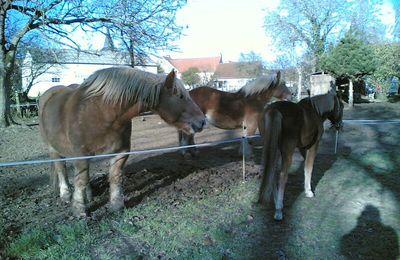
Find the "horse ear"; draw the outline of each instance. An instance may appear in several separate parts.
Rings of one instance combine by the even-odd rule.
[[[173,87],[176,74],[174,69],[172,69],[170,73],[167,76],[165,81],[164,86],[169,89]]]
[[[281,80],[281,71],[278,71],[276,77],[275,81],[275,85],[278,86],[280,84]]]

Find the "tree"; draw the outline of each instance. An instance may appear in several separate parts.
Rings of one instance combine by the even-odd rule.
[[[337,32],[339,32],[342,25],[342,21],[348,20],[349,9],[349,5],[347,1],[335,0],[311,0],[307,1],[297,0],[290,0],[286,1],[281,1],[277,9],[266,14],[264,26],[268,34],[274,39],[278,49],[291,49],[299,46],[304,48],[311,54],[314,72],[319,58],[324,52],[328,42],[334,41]]]
[[[379,16],[381,11],[382,0],[357,0],[352,5],[352,13],[350,23],[350,32],[356,35],[361,40],[367,43],[376,43],[381,41],[385,38],[386,30],[386,26],[382,22]]]
[[[373,46],[374,51],[377,62],[379,65],[376,69],[373,75],[373,79],[382,86],[381,91],[386,94],[389,86],[388,79],[392,79],[394,77],[400,78],[400,43],[387,43],[385,44],[378,44]]]
[[[170,1],[165,0],[159,1],[154,0],[118,1],[116,5],[111,8],[109,5],[109,0],[103,0],[104,8],[110,8],[109,17],[113,17],[114,23],[107,27],[107,35],[116,42],[115,48],[124,51],[129,55],[132,67],[138,64],[143,64],[150,54],[155,54],[161,50],[177,50],[177,47],[171,43],[171,39],[176,39],[180,37],[183,28],[175,23],[175,14],[182,6],[186,4],[186,0]],[[135,19],[130,18],[133,14]]]
[[[88,32],[104,31],[108,27],[111,31],[116,33],[111,36],[121,35],[120,45],[132,53],[142,55],[161,42],[161,46],[168,48],[167,42],[180,36],[181,30],[175,23],[176,12],[187,0],[168,1],[164,0],[140,0],[136,1],[120,0],[106,0],[92,1],[76,0],[72,1],[64,0],[32,1],[2,0],[0,8],[0,109],[0,127],[8,126],[12,121],[10,113],[10,97],[12,86],[11,80],[15,67],[17,53],[21,44],[34,34],[39,34],[45,38],[57,43],[80,49],[79,44],[69,37],[69,33],[79,29]],[[132,41],[132,45],[124,45],[122,40]]]
[[[355,31],[364,32],[378,32],[381,37],[383,23],[377,24],[376,14],[381,0],[375,0],[345,1],[339,0],[289,0],[285,1],[281,1],[277,9],[268,12],[265,18],[264,26],[267,33],[274,39],[277,49],[286,52],[291,49],[304,48],[302,55],[306,54],[311,60],[313,73],[318,70],[319,58],[323,55],[330,43],[336,43],[351,26]],[[368,33],[370,39],[372,34]],[[378,28],[370,29],[374,26]]]
[[[247,74],[250,75],[258,76],[263,75],[266,70],[265,65],[264,67],[263,61],[261,55],[254,52],[255,51],[251,51],[248,53],[240,53],[239,61],[238,66],[239,70],[241,70]]]
[[[365,44],[365,43],[351,33],[347,33],[333,49],[321,58],[320,63],[321,68],[338,78],[344,78],[349,80],[349,105],[353,106],[353,90],[352,88],[354,80],[358,80],[365,76],[373,74],[377,66],[375,56],[373,50],[370,45]]]
[[[395,13],[395,19],[394,32],[394,36],[397,42],[399,42],[400,40],[400,1],[396,1],[394,0],[392,2]]]
[[[185,84],[186,84],[193,87],[197,85],[201,82],[201,77],[200,79],[199,73],[200,71],[195,67],[191,67],[182,73],[181,77]]]

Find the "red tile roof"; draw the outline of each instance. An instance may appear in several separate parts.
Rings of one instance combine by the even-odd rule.
[[[215,57],[193,58],[176,59],[168,58],[165,59],[181,73],[185,72],[188,69],[193,67],[198,68],[200,72],[209,72],[214,73],[218,65],[222,62],[222,58],[219,56]]]

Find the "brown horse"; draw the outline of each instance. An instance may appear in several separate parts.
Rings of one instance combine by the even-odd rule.
[[[265,105],[273,97],[280,99],[288,99],[292,94],[281,79],[281,74],[279,71],[276,76],[261,76],[248,83],[235,93],[225,92],[209,87],[199,87],[194,89],[189,92],[191,97],[207,117],[208,122],[217,127],[223,129],[237,129],[242,127],[243,123],[246,127],[248,135],[254,135],[258,126],[258,119]],[[179,133],[179,142],[181,146],[194,144],[194,134],[186,134],[181,131]],[[183,150],[183,155],[186,157],[194,154],[196,150]]]
[[[176,79],[174,70],[167,75],[157,75],[127,67],[115,67],[97,71],[93,74],[78,87],[73,85],[69,87],[59,86],[51,88],[42,95],[39,101],[39,116],[40,130],[44,140],[48,147],[51,158],[91,155],[101,153],[109,153],[126,152],[130,150],[131,127],[131,119],[143,111],[153,110],[159,114],[162,119],[188,134],[201,131],[205,121],[204,115],[198,107],[192,100],[180,80]],[[91,198],[91,190],[89,184],[89,160],[77,160],[72,162],[75,170],[74,189],[72,200],[72,210],[75,215],[86,215],[87,203]],[[111,159],[109,176],[110,188],[110,205],[113,210],[123,208],[124,202],[121,184],[122,180],[122,169],[129,155],[117,155]],[[55,186],[63,201],[69,202],[71,195],[64,162],[55,162],[53,175]]]
[[[276,209],[274,217],[277,220],[282,220],[283,216],[282,212],[284,191],[288,175],[288,170],[292,161],[292,156],[297,146],[305,159],[304,173],[305,179],[304,185],[306,198],[315,196],[311,189],[311,179],[314,160],[316,156],[319,142],[324,131],[323,126],[323,122],[328,118],[337,129],[341,128],[343,111],[343,104],[336,95],[332,93],[325,94],[303,99],[297,103],[282,101],[276,102],[266,107],[260,120],[259,128],[264,141],[263,156],[263,175],[259,195],[259,202],[269,201],[272,193],[273,195]],[[282,163],[279,176],[277,177],[275,167],[280,154]]]

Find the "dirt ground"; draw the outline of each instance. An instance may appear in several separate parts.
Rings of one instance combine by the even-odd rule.
[[[334,154],[334,131],[326,130],[315,165],[312,185],[316,198],[307,199],[302,192],[303,181],[301,156],[296,154],[289,178],[285,198],[285,219],[283,223],[277,223],[272,220],[273,211],[268,209],[265,217],[269,228],[265,231],[270,239],[264,257],[268,259],[399,259],[400,211],[400,155],[399,142],[400,124],[386,124],[368,125],[347,121],[339,138],[338,154]],[[239,144],[230,144],[200,148],[198,158],[186,162],[177,151],[130,156],[125,168],[124,190],[126,207],[133,207],[141,203],[144,198],[156,197],[161,201],[175,195],[177,186],[181,196],[195,197],[201,192],[202,196],[212,196],[218,190],[223,191],[242,178],[242,157],[238,155]],[[0,260],[3,254],[4,246],[12,241],[25,229],[31,226],[74,221],[69,211],[69,207],[55,198],[48,184],[49,163],[11,167],[0,167]],[[49,157],[41,140],[37,126],[13,126],[0,131],[0,162],[45,159]],[[177,134],[175,129],[167,125],[157,115],[148,115],[143,121],[141,117],[133,119],[132,150],[177,146]],[[106,205],[108,197],[106,176],[108,168],[108,160],[97,160],[91,164],[91,183],[94,189],[95,200],[92,204],[92,220],[107,218]],[[345,119],[383,119],[400,118],[400,104],[382,103],[358,104],[352,109],[345,107]],[[240,137],[242,131],[224,131],[208,125],[205,130],[196,136],[196,143],[200,143]],[[247,179],[259,179],[259,169],[262,147],[256,144],[255,157],[246,161]]]

